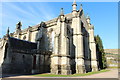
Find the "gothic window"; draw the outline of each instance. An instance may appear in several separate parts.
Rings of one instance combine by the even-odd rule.
[[[70,33],[69,28],[67,26],[67,37]]]
[[[8,44],[6,44],[5,48],[5,52],[4,59],[6,59],[7,55]]]
[[[58,74],[61,74],[61,65],[58,65]]]
[[[86,46],[85,41],[85,37],[83,35],[83,42],[84,54],[85,59],[86,57],[86,50],[85,52]]]
[[[84,26],[83,22],[81,20],[81,26],[83,29]]]
[[[23,59],[25,58],[24,54],[23,57],[22,55]]]
[[[41,39],[43,36],[43,28],[41,27],[39,28],[38,29],[38,33],[36,35],[36,41],[41,41]]]
[[[67,47],[68,53],[69,56],[70,54],[70,38],[67,38],[67,42],[68,48]]]
[[[69,26],[67,26],[67,35],[68,37],[71,33],[70,32]]]
[[[50,43],[51,41],[50,46],[50,50],[54,51],[53,50],[54,46],[54,35],[55,37],[53,30],[51,33],[51,37],[50,40],[51,38]]]
[[[83,35],[85,33],[85,29],[84,24],[85,23],[81,22],[81,28]]]

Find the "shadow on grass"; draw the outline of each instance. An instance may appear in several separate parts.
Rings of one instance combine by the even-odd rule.
[[[2,76],[0,76],[0,78],[11,77],[18,76],[22,76],[33,75],[31,74],[2,74]]]
[[[41,77],[73,77],[86,76],[95,74],[109,71],[111,70],[105,69],[103,70],[102,70],[94,72],[90,72],[82,74],[78,74],[64,75],[59,75],[61,74],[58,75],[49,73],[37,74],[3,74],[2,77],[0,77],[1,78],[13,77],[18,76],[28,76]]]
[[[47,73],[45,74],[38,74],[32,75],[30,76],[43,77],[75,77],[82,76],[86,76],[99,73],[110,71],[110,70],[105,69],[103,70],[102,70],[94,72],[90,72],[82,74],[78,74],[66,75],[59,75]]]

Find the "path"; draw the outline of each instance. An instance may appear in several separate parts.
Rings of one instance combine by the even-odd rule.
[[[73,78],[118,78],[118,69],[110,69],[110,71],[106,72],[99,73],[91,75],[86,76],[74,77],[70,77]],[[28,76],[13,76],[11,77],[6,77],[9,78],[45,78],[43,77]],[[47,78],[57,78],[55,77],[44,77]],[[68,78],[67,76],[66,78]],[[58,78],[59,78],[59,77],[58,76]],[[64,78],[65,78],[65,77],[64,76]]]
[[[87,76],[82,76],[78,78],[118,78],[118,69],[111,69],[110,71],[101,73],[91,75]]]

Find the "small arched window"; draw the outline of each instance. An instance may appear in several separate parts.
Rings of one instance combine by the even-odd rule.
[[[24,60],[25,56],[25,55],[22,56]]]
[[[7,43],[5,47],[5,50],[4,59],[6,59],[7,55],[8,43]]]

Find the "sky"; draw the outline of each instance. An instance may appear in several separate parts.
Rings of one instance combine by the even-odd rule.
[[[28,28],[28,26],[32,26],[38,24],[42,21],[47,21],[54,18],[58,17],[60,13],[60,9],[63,8],[64,8],[64,14],[71,13],[72,9],[72,2],[2,2],[2,4],[0,4],[0,8],[2,6],[0,9],[1,10],[3,11],[0,13],[0,38],[2,38],[6,33],[8,26],[10,29],[10,31],[11,33],[15,31],[16,25],[20,20],[22,23],[22,29]],[[103,42],[104,48],[107,49],[114,49],[118,48],[118,3],[116,2],[81,2],[77,2],[77,8],[79,11],[80,5],[82,3],[83,5],[84,14],[87,15],[87,14],[90,16],[91,20],[91,24],[95,25],[94,26],[95,35],[99,35],[101,38]]]

